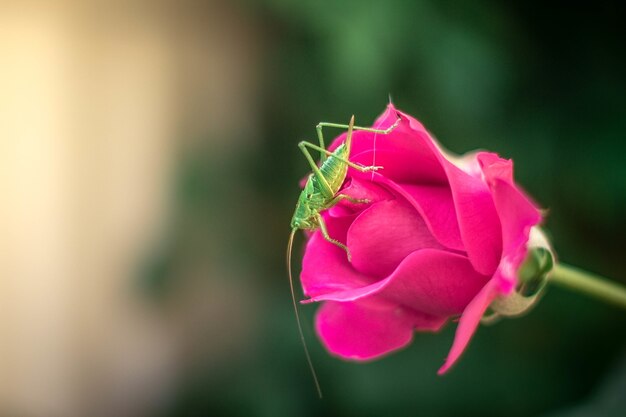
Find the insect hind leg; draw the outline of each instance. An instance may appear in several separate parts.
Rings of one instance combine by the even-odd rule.
[[[324,220],[322,216],[318,214],[317,219],[322,235],[326,241],[335,245],[339,247],[345,251],[347,255],[348,261],[351,262],[351,255],[349,250],[346,245],[330,237]]]
[[[364,166],[354,163],[331,152],[306,141],[301,141],[298,146],[302,149],[306,147],[319,151],[322,154],[336,159],[357,170],[362,172],[366,172],[375,171],[384,168],[379,166]]]
[[[352,129],[354,130],[365,131],[375,133],[387,134],[394,130],[399,123],[400,119],[398,119],[393,125],[388,128],[384,129],[371,128],[358,126],[353,126]],[[325,122],[321,122],[315,127],[318,132],[318,137],[322,137],[321,141],[323,142],[322,129],[324,127],[328,127],[344,129],[348,129],[350,126],[345,124],[341,124]]]
[[[350,125],[334,123],[324,122],[319,122],[316,126],[317,135],[321,148],[326,149],[325,146],[322,129],[324,127],[328,127],[344,129],[350,129]],[[399,117],[393,125],[386,129],[381,129],[371,128],[356,126],[352,126],[353,131],[354,130],[364,131],[368,132],[384,134],[388,134],[396,128],[400,121]],[[322,155],[321,160],[324,161],[326,155]]]
[[[371,200],[367,199],[360,199],[352,197],[346,194],[338,194],[338,195],[334,197],[331,201],[329,205],[329,207],[331,207],[339,203],[340,201],[345,200],[355,204],[367,204],[371,202]]]

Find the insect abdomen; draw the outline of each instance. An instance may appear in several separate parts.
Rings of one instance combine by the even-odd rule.
[[[336,156],[344,159],[348,159],[349,155],[346,154],[344,144],[342,144],[333,152],[333,156],[329,156],[324,162],[320,168],[320,170],[327,181],[334,195],[340,189],[345,179],[348,167],[344,162],[337,159]]]

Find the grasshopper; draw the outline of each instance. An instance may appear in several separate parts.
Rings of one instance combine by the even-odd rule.
[[[291,257],[293,241],[295,234],[299,229],[311,231],[320,230],[325,240],[339,247],[345,251],[349,262],[351,258],[349,250],[344,244],[332,238],[329,234],[321,212],[332,207],[344,199],[354,203],[369,203],[367,199],[356,199],[344,194],[338,193],[346,178],[348,166],[363,172],[371,172],[383,168],[378,166],[362,166],[349,161],[353,129],[377,133],[388,134],[398,125],[399,119],[390,127],[384,130],[354,126],[354,116],[352,116],[348,125],[321,122],[316,127],[319,145],[304,141],[300,142],[298,146],[311,166],[312,170],[300,195],[291,222],[291,230],[287,247],[287,264],[292,300],[299,332],[309,367],[315,383],[319,397],[322,397],[320,386],[310,357],[301,326],[294,290],[291,268]],[[322,127],[330,127],[347,129],[347,134],[345,142],[337,147],[332,153],[325,148]],[[320,152],[320,167],[316,164],[308,149],[309,148]]]

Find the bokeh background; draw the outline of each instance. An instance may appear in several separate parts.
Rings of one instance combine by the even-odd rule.
[[[167,1],[114,1],[0,2],[0,415],[17,417],[140,416],[620,416],[626,415],[626,315],[619,309],[552,287],[532,314],[480,329],[460,363],[446,377],[435,376],[453,340],[454,325],[437,334],[417,334],[411,347],[372,364],[345,363],[328,355],[310,329],[315,306],[302,307],[305,331],[325,397],[318,401],[297,334],[284,265],[284,251],[299,180],[309,170],[296,145],[300,139],[314,139],[318,121],[346,122],[353,113],[361,124],[370,124],[392,97],[397,107],[419,118],[448,149],[460,153],[483,147],[515,160],[517,180],[549,211],[547,225],[560,258],[626,284],[626,65],[624,13],[616,3],[578,5],[566,1],[549,7],[544,2],[448,1]]]

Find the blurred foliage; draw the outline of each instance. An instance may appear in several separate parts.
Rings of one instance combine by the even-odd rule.
[[[158,288],[170,289],[176,282],[165,285],[181,258],[226,257],[252,274],[262,310],[253,318],[258,334],[247,358],[215,365],[209,357],[190,372],[165,415],[325,416],[523,416],[551,414],[601,396],[598,385],[625,356],[626,319],[622,311],[553,287],[529,316],[481,328],[460,363],[445,377],[435,375],[451,345],[454,324],[437,335],[418,334],[410,347],[385,359],[367,364],[346,363],[327,355],[310,329],[315,306],[303,306],[304,325],[326,398],[319,402],[297,336],[284,269],[284,251],[290,218],[298,193],[298,180],[309,170],[295,143],[314,136],[317,121],[346,121],[354,113],[359,123],[368,124],[383,111],[390,93],[397,107],[417,117],[448,149],[460,153],[481,147],[515,160],[517,178],[549,213],[547,225],[560,259],[624,282],[626,271],[623,238],[626,234],[626,65],[624,15],[617,6],[564,3],[551,9],[539,2],[451,1],[307,1],[267,0],[241,3],[242,12],[250,15],[265,33],[266,47],[262,69],[260,145],[239,156],[237,178],[222,178],[209,149],[182,160],[172,238],[151,264],[148,275]],[[204,233],[218,233],[223,244],[208,256],[192,249]],[[612,389],[613,410],[626,409],[623,390]],[[625,370],[623,364],[614,378],[623,381]]]

